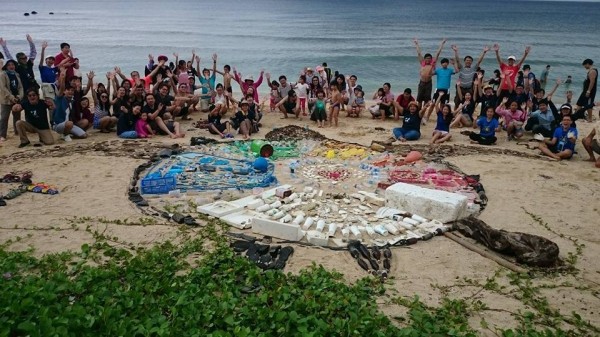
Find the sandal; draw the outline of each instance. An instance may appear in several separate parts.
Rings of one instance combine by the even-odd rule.
[[[26,185],[22,185],[17,188],[11,189],[7,194],[3,196],[4,199],[9,200],[13,199],[21,195],[28,190]]]

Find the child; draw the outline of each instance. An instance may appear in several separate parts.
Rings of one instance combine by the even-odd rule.
[[[454,117],[451,113],[451,108],[449,104],[443,104],[443,106],[438,110],[437,115],[437,121],[430,144],[439,144],[444,142],[450,140],[451,136],[450,132],[450,126]],[[436,105],[439,108],[440,100],[444,95],[438,95]]]
[[[375,104],[370,106],[369,111],[372,115],[373,120],[381,115],[379,111],[379,104],[382,100],[385,95],[383,88],[379,88],[374,94],[372,98],[375,102]]]
[[[216,110],[212,110],[208,117],[208,131],[212,134],[218,134],[222,138],[235,138],[231,132],[231,124],[229,121],[221,122],[221,114]],[[225,133],[223,132],[228,131]]]
[[[499,124],[498,120],[494,116],[494,106],[488,106],[485,112],[485,116],[481,116],[477,121],[477,122],[473,124],[473,128],[480,128],[480,134],[470,131],[464,131],[460,134],[468,135],[470,139],[472,144],[488,145],[492,145],[496,143],[497,138],[495,137],[495,133],[499,128]]]
[[[512,101],[508,110],[506,107],[506,103],[508,102],[508,98],[504,97],[501,104],[496,108],[496,113],[504,118],[504,126],[507,132],[507,140],[509,141],[515,139],[521,138],[524,132],[523,127],[525,122],[527,118],[526,107],[526,103],[523,103],[520,110],[516,101]]]
[[[467,92],[464,96],[464,99],[460,105],[456,108],[454,112],[455,116],[454,120],[450,126],[453,127],[457,127],[461,128],[465,126],[469,127],[473,125],[473,115],[475,108],[475,102],[472,97],[471,93]],[[458,95],[462,98],[462,93]]]
[[[148,123],[148,115],[146,112],[142,112],[140,118],[136,121],[135,130],[137,133],[138,138],[152,138],[154,134],[154,133],[151,127]]]
[[[235,123],[238,128],[238,133],[242,134],[244,140],[248,140],[252,132],[252,122],[248,113],[249,107],[249,103],[245,100],[240,101],[240,108],[241,110],[236,113],[233,119],[234,119]]]
[[[319,128],[322,128],[326,119],[326,109],[325,94],[323,90],[319,90],[317,93],[317,99],[314,104],[311,113],[311,119],[317,122]]]
[[[89,107],[90,106],[88,97],[82,97],[80,103],[80,108],[79,115],[75,112],[71,112],[72,116],[71,118],[75,125],[79,127],[85,131],[89,129],[93,124],[94,117]]]
[[[306,103],[308,95],[309,86],[306,82],[306,77],[305,75],[301,75],[298,80],[298,81],[294,86],[294,88],[297,94],[299,103],[303,116],[307,116],[306,109]]]
[[[365,107],[364,93],[362,90],[362,86],[361,88],[360,85],[355,88],[354,89],[354,94],[355,98],[353,102],[350,110],[348,113],[348,117],[355,117],[359,118],[363,108]]]
[[[276,108],[275,106],[279,101],[281,98],[279,94],[279,84],[277,81],[273,80],[269,85],[270,89],[271,89],[270,94],[270,112],[274,112]]]
[[[342,94],[339,90],[337,84],[332,84],[330,90],[331,88],[331,101],[329,121],[330,128],[334,124],[336,128],[338,125],[338,120],[339,112],[343,103],[343,98]]]
[[[173,133],[176,137],[174,138],[184,138],[185,134],[181,132],[180,125],[178,122],[175,122],[173,116],[169,113],[164,113],[163,118],[165,125],[169,131]]]

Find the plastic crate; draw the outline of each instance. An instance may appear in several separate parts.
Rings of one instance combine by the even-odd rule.
[[[141,188],[142,194],[163,194],[175,189],[176,187],[176,179],[174,176],[156,177],[147,176],[141,180]]]

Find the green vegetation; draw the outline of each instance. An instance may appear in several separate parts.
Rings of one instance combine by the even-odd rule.
[[[11,240],[0,246],[0,336],[342,336],[478,336],[477,332],[469,323],[469,319],[500,311],[489,307],[478,297],[484,290],[519,300],[530,310],[509,312],[519,326],[508,329],[489,326],[485,319],[480,320],[480,327],[498,336],[590,336],[600,334],[598,328],[585,321],[576,313],[563,314],[550,306],[541,291],[548,288],[573,286],[569,284],[535,284],[530,276],[498,272],[483,283],[465,278],[451,285],[432,285],[442,296],[438,306],[425,305],[418,297],[391,296],[389,286],[370,276],[351,284],[345,281],[342,274],[314,265],[294,275],[275,271],[263,272],[249,261],[234,254],[223,234],[224,225],[216,220],[207,220],[207,225],[195,231],[182,230],[177,243],[167,242],[151,247],[139,247],[94,229],[89,223],[147,226],[156,223],[146,218],[133,222],[101,219],[74,219],[69,222],[73,231],[83,226],[93,236],[93,243],[81,245],[81,251],[52,254],[37,258],[32,255],[33,251],[17,252],[10,251]],[[382,314],[376,303],[384,303],[407,308],[406,316]],[[474,296],[453,299],[452,290],[458,287],[474,287]]]

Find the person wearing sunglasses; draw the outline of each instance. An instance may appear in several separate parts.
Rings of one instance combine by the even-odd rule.
[[[17,112],[24,111],[25,115],[25,120],[19,120],[16,122],[16,126],[20,139],[20,145],[17,147],[21,148],[30,145],[30,141],[26,133],[35,133],[38,135],[40,142],[46,145],[51,145],[55,143],[54,137],[50,129],[48,117],[48,112],[54,109],[54,105],[53,101],[49,99],[45,101],[41,100],[40,99],[38,91],[34,88],[30,88],[26,93],[26,97],[19,103],[15,104],[12,108],[12,112]]]

